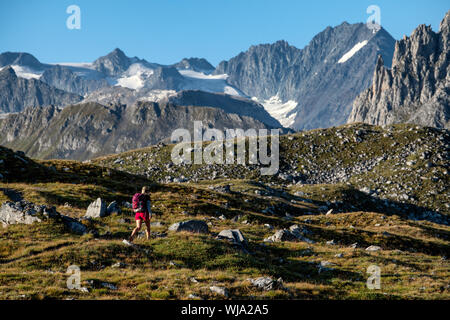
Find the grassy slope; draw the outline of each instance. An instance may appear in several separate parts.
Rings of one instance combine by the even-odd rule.
[[[318,214],[320,206],[329,201],[341,200],[357,207],[362,199],[353,197],[353,188],[345,184],[291,186],[269,185],[248,179],[219,179],[186,184],[153,184],[152,200],[157,214],[154,220],[164,223],[152,229],[156,236],[167,233],[167,237],[155,237],[149,241],[139,239],[135,241],[144,251],[137,251],[122,244],[121,240],[128,236],[133,226],[132,213],[124,207],[121,215],[95,220],[89,225],[99,231],[98,239],[90,235],[79,236],[68,233],[61,225],[49,222],[29,226],[15,225],[0,229],[0,299],[32,298],[120,299],[186,299],[192,293],[206,299],[221,299],[209,290],[210,285],[223,285],[229,289],[231,298],[358,299],[450,299],[448,282],[450,267],[448,260],[450,227],[424,221],[413,221],[397,215],[355,210],[330,215]],[[2,149],[0,155],[9,171],[8,182],[0,183],[0,202],[8,201],[12,194],[4,189],[13,189],[25,199],[40,204],[55,205],[60,213],[76,217],[83,215],[89,203],[100,196],[108,201],[130,201],[131,195],[142,185],[152,183],[144,178],[93,164],[70,161],[42,161],[38,164],[28,159],[26,165],[7,150]],[[275,233],[264,226],[267,222],[277,229],[297,224],[306,228],[312,233],[307,237],[317,242],[313,244],[303,242],[263,243],[263,239]],[[95,279],[115,284],[119,290],[96,288],[87,293],[66,289],[67,267],[74,264],[80,266],[82,280]],[[204,219],[210,223],[210,235],[199,235],[167,232],[169,224],[191,218]],[[222,229],[239,228],[248,240],[250,254],[243,253],[226,242],[214,239]],[[283,278],[286,290],[260,291],[251,286],[247,279],[266,275]],[[381,290],[370,290],[365,287],[367,266],[377,264],[381,269]],[[318,272],[319,261],[328,261],[336,264],[333,271]],[[219,193],[210,188],[230,184],[232,193]],[[370,245],[379,245],[383,250],[369,253],[363,249]],[[285,211],[295,216],[291,222],[284,219]],[[115,262],[126,263],[125,268],[112,268]],[[356,242],[360,245],[355,250],[349,246]],[[300,197],[293,194],[300,190],[305,193]],[[274,208],[271,213],[264,213],[268,207]],[[217,219],[222,214],[226,216],[226,220]],[[333,239],[337,245],[326,244]],[[240,217],[236,222],[230,219],[236,216]],[[193,276],[198,282],[190,281]]]

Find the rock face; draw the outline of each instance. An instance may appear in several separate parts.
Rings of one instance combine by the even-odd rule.
[[[215,71],[216,74],[229,74],[227,81],[250,97],[256,97],[260,102],[277,96],[283,103],[294,101],[297,105],[284,116],[293,118],[292,128],[299,129],[308,129],[328,127],[345,123],[351,111],[353,101],[358,94],[370,86],[377,55],[381,54],[386,61],[391,61],[394,48],[395,40],[383,29],[374,34],[365,24],[349,24],[345,22],[334,28],[328,27],[312,39],[308,46],[303,49],[296,48],[283,41],[279,41],[273,44],[268,44],[253,46],[248,50],[229,60],[221,62]]]
[[[98,218],[105,217],[107,214],[107,207],[105,202],[100,198],[97,199],[97,200],[90,204],[86,212],[85,217]]]
[[[420,25],[409,38],[405,36],[403,40],[397,41],[391,69],[385,68],[383,58],[379,58],[375,69],[372,86],[356,98],[348,122],[365,122],[370,124],[383,125],[405,122],[450,129],[450,45],[449,39],[450,27],[450,10],[441,23],[439,33],[433,32],[430,26]]]
[[[205,221],[197,220],[187,220],[189,221],[179,222],[171,225],[169,228],[170,231],[182,232],[183,231],[195,233],[208,233],[208,226]]]
[[[132,149],[141,148],[156,144],[161,141],[170,139],[172,132],[178,128],[185,128],[193,132],[194,121],[201,120],[206,125],[222,130],[229,128],[255,129],[272,128],[254,118],[235,114],[229,114],[218,108],[183,106],[177,106],[171,103],[139,102],[130,106],[116,105],[106,106],[95,103],[88,103],[68,106],[61,110],[55,107],[29,108],[22,113],[10,115],[4,119],[0,120],[0,131],[7,133],[0,136],[0,144],[12,148],[20,147],[28,156],[43,158],[68,158],[80,160],[85,160],[93,157],[127,151]]]
[[[69,104],[78,102],[82,100],[81,96],[54,88],[43,82],[35,79],[27,79],[18,77],[12,67],[6,67],[0,71],[0,113],[20,112],[26,108],[29,107],[49,105],[62,106]]]
[[[96,79],[90,79],[80,76],[75,73],[69,68],[57,65],[44,71],[42,75],[39,80],[46,83],[51,86],[64,91],[74,93],[83,96],[101,88],[109,87],[107,80],[102,78]]]

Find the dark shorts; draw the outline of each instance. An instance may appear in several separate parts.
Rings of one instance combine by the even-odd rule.
[[[148,221],[150,220],[150,215],[149,213],[137,212],[135,216],[135,220],[139,220]]]

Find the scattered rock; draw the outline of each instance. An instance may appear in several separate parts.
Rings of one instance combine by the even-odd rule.
[[[335,269],[330,267],[337,265],[333,263],[328,261],[321,261],[318,266],[318,271],[319,273],[327,271],[332,271]]]
[[[246,246],[247,245],[247,241],[239,229],[229,229],[227,230],[222,230],[219,234],[217,238],[220,239],[225,239],[230,241],[235,244],[242,246]]]
[[[121,209],[117,202],[118,201],[112,201],[107,208],[106,213],[108,215],[116,214],[120,214],[121,213]]]
[[[373,252],[381,250],[381,247],[373,245],[372,245],[368,247],[364,250]]]
[[[106,203],[100,198],[97,199],[97,200],[90,204],[86,212],[85,217],[89,217],[96,218],[105,217],[107,214],[107,210]]]
[[[303,235],[306,233],[304,229],[300,229],[298,225],[292,225],[288,231],[288,229],[284,229],[276,231],[276,233],[270,237],[264,239],[264,242],[271,242],[292,241],[303,241],[309,243],[315,243],[314,241],[307,238]]]
[[[129,209],[132,209],[132,204],[130,202],[124,201],[123,203],[122,201],[122,206]]]
[[[249,279],[253,286],[257,287],[265,291],[275,290],[280,289],[284,289],[282,279],[280,278],[276,280],[275,280],[270,277],[259,277],[261,278],[253,279]]]
[[[189,221],[179,222],[171,225],[169,228],[170,231],[180,232],[183,231],[197,233],[208,233],[209,230],[207,225],[206,222],[199,220],[187,220]]]
[[[126,266],[127,265],[121,262],[118,262],[114,264],[110,267],[115,268],[125,268]]]
[[[61,215],[62,220],[65,225],[71,232],[79,235],[83,235],[87,233],[88,232],[88,228],[77,220],[73,218],[66,216]]]
[[[229,297],[229,293],[227,289],[227,288],[216,286],[211,286],[210,289],[213,292],[222,296],[223,296],[227,298]]]

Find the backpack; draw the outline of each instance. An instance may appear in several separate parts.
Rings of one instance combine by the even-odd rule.
[[[146,203],[147,199],[148,200],[145,194],[137,193],[133,196],[132,201],[132,206],[133,210],[135,213],[140,212],[147,212]]]

